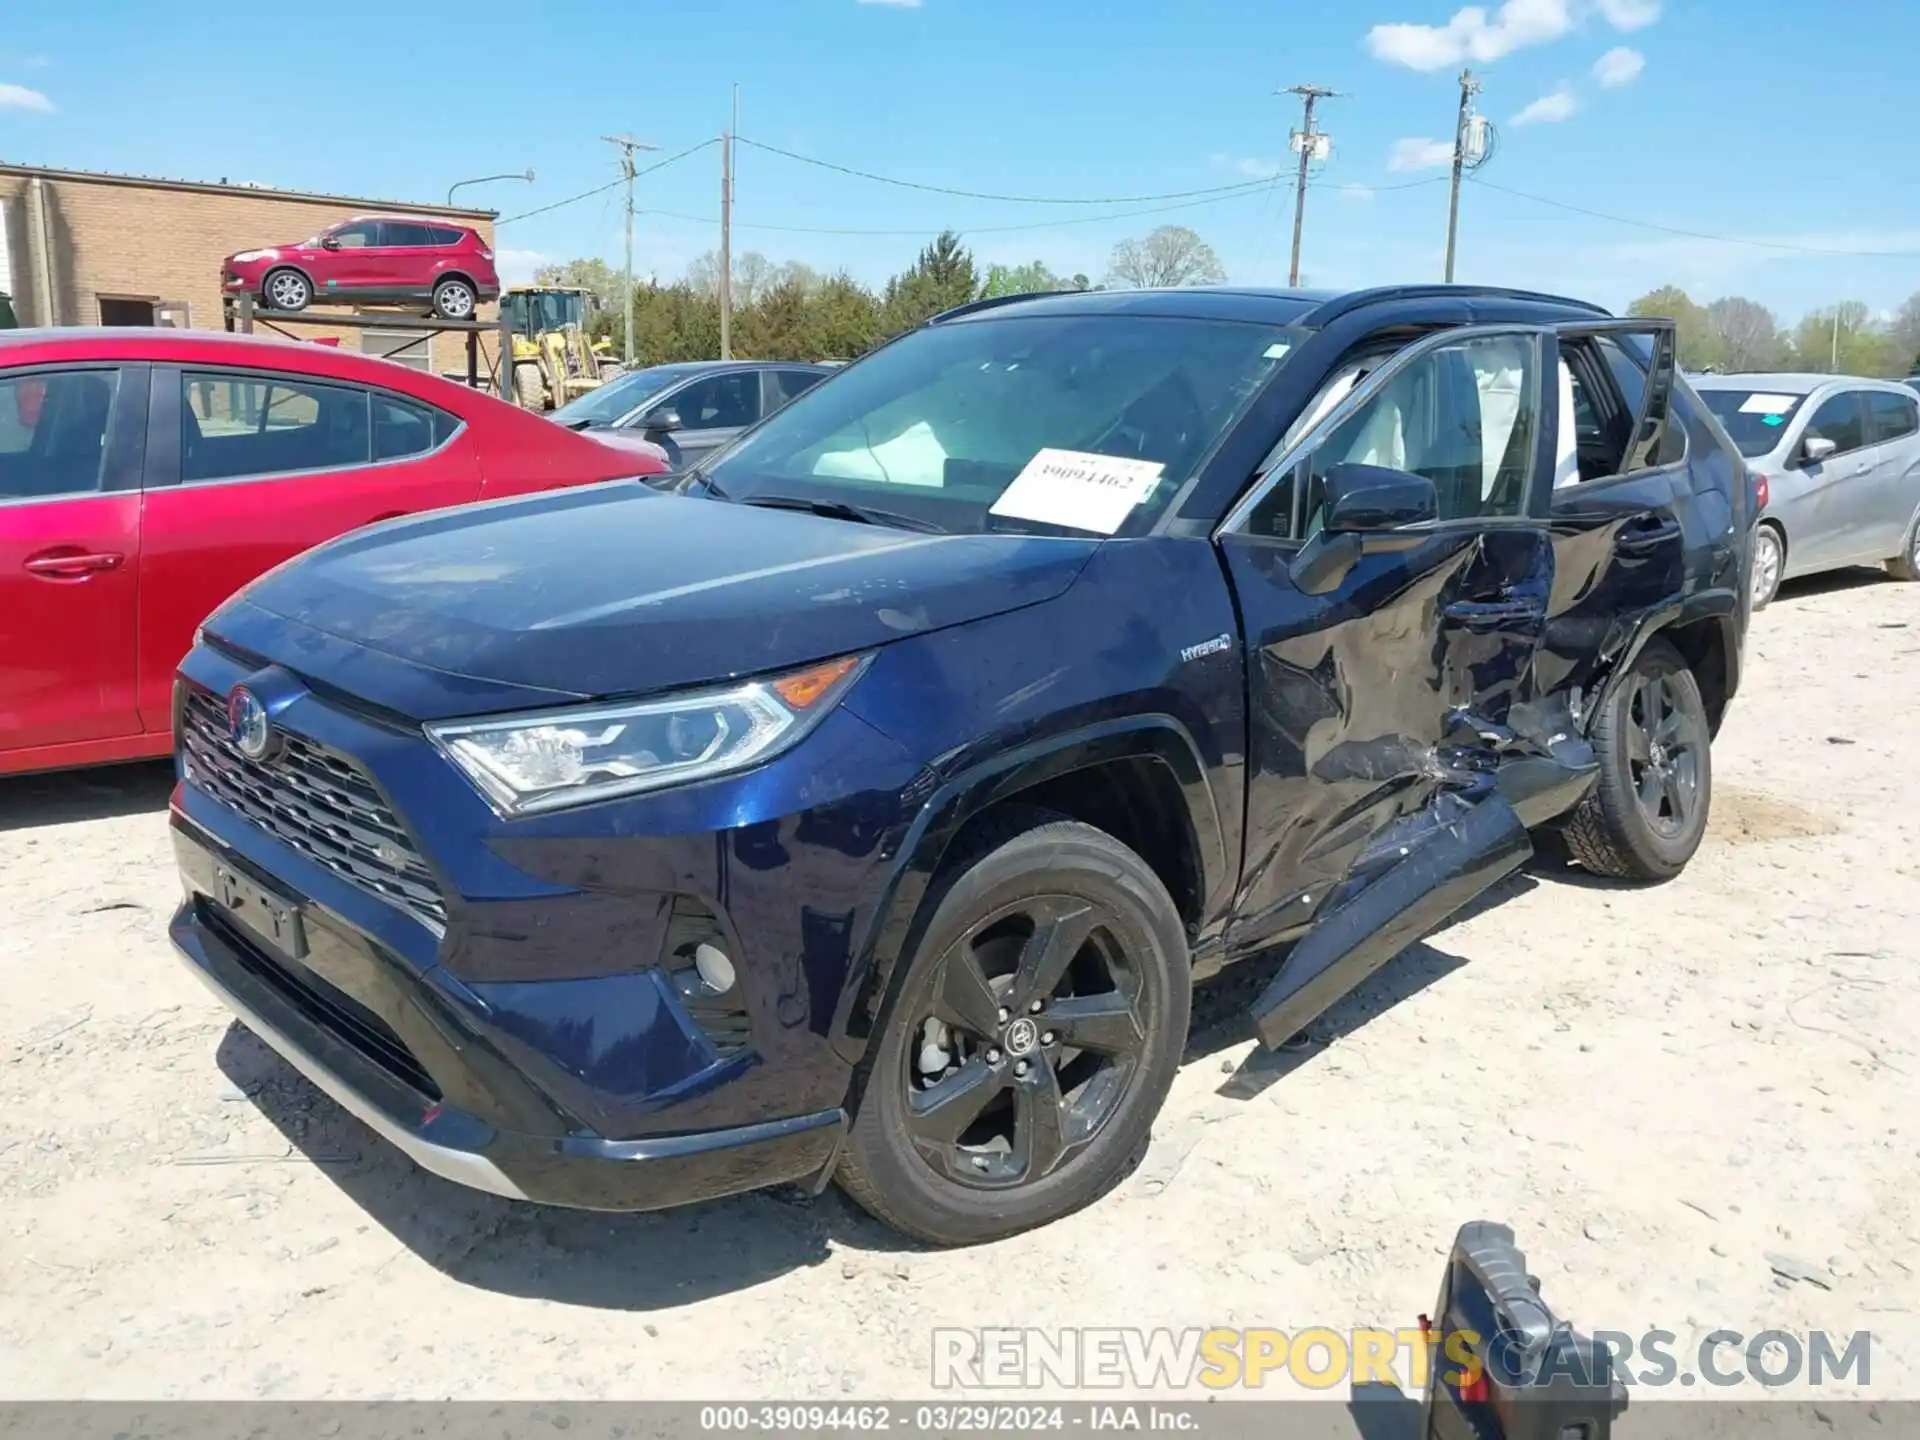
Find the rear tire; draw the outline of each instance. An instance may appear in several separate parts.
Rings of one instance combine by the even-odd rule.
[[[1920,516],[1916,516],[1906,535],[1902,553],[1884,562],[1887,572],[1895,578],[1903,581],[1912,582],[1920,581]]]
[[[1757,612],[1765,608],[1776,596],[1784,573],[1785,543],[1783,532],[1771,522],[1763,522],[1755,528],[1751,611]]]
[[[476,292],[467,281],[454,277],[441,279],[435,286],[432,293],[432,308],[435,315],[441,318],[464,321],[473,318],[477,302]]]
[[[545,385],[537,365],[529,362],[519,362],[514,367],[514,388],[517,402],[522,408],[544,413],[547,409]]]
[[[1190,955],[1181,916],[1161,881],[1138,855],[1101,830],[1034,812],[1017,833],[988,835],[967,860],[948,870],[931,921],[906,968],[862,1076],[863,1088],[837,1176],[843,1191],[870,1213],[908,1235],[943,1247],[991,1241],[1053,1221],[1095,1201],[1123,1175],[1142,1149],[1171,1084],[1184,1046],[1190,1011]]]
[[[1704,835],[1711,804],[1711,736],[1698,684],[1681,654],[1667,641],[1656,637],[1648,642],[1593,723],[1589,738],[1599,763],[1599,781],[1562,829],[1570,850],[1583,867],[1600,877],[1644,882],[1661,882],[1678,875],[1695,854]]]

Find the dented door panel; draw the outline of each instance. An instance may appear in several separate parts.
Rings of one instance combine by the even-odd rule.
[[[1374,838],[1444,790],[1478,786],[1496,769],[1516,714],[1527,715],[1535,695],[1533,666],[1552,582],[1552,548],[1543,526],[1523,525],[1437,530],[1407,552],[1363,558],[1334,593],[1302,595],[1288,574],[1293,548],[1239,535],[1222,537],[1221,548],[1243,615],[1250,694],[1246,859],[1232,947],[1250,948],[1301,928],[1346,878]]]

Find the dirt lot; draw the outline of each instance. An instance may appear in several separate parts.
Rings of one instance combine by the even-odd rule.
[[[1874,1331],[1872,1393],[1920,1397],[1920,939],[1920,591],[1857,574],[1790,590],[1755,623],[1746,686],[1718,745],[1713,832],[1682,881],[1644,893],[1535,873],[1395,963],[1323,1021],[1307,1051],[1250,1063],[1230,990],[1202,1000],[1207,1015],[1141,1169],[1101,1205],[1041,1233],[965,1253],[916,1252],[839,1200],[765,1194],[663,1216],[595,1218],[475,1196],[415,1171],[243,1032],[171,958],[162,930],[176,893],[162,814],[170,778],[155,768],[0,783],[0,1395],[12,1397],[814,1397],[927,1395],[933,1325],[1404,1325],[1432,1303],[1445,1246],[1458,1222],[1486,1216],[1515,1224],[1554,1300],[1584,1328]]]

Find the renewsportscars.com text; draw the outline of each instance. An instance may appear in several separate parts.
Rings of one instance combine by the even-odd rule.
[[[1319,1327],[1292,1332],[1266,1328],[1152,1329],[1114,1327],[1049,1330],[1012,1328],[934,1330],[931,1381],[937,1389],[1041,1388],[1154,1390],[1254,1388],[1287,1381],[1310,1390],[1379,1383],[1411,1391],[1425,1389],[1437,1365],[1442,1380],[1459,1387],[1481,1374],[1480,1337],[1464,1330],[1441,1334],[1416,1328],[1339,1330]],[[1685,1345],[1673,1331],[1593,1332],[1611,1356],[1614,1375],[1629,1386],[1695,1388],[1845,1384],[1870,1385],[1872,1336],[1863,1330],[1844,1335],[1771,1329],[1751,1335],[1723,1328]]]

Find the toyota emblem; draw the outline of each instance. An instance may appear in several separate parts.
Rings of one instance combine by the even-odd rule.
[[[271,747],[273,736],[269,715],[264,705],[250,690],[243,686],[234,688],[229,697],[227,711],[229,736],[243,757],[257,761],[265,758]]]

